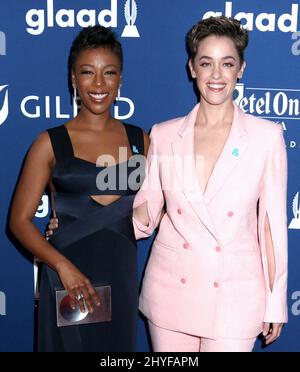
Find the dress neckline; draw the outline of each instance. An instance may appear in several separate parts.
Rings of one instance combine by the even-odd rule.
[[[117,163],[108,167],[102,166],[97,166],[97,164],[95,162],[82,158],[75,156],[74,148],[72,142],[71,137],[67,128],[66,125],[62,125],[62,126],[64,129],[68,139],[69,144],[72,154],[73,159],[92,165],[98,168],[103,169],[120,166],[129,162],[130,158],[134,155],[133,154],[125,161]],[[128,143],[129,143],[129,147],[131,150],[130,146],[130,143],[125,125],[122,123],[123,126],[125,130]]]
[[[121,166],[129,162],[130,159],[127,160],[123,162],[117,163],[113,165],[107,166],[97,166],[97,164],[93,162],[79,157],[73,156],[73,159],[86,163],[98,168],[103,169],[107,169],[113,167]]]

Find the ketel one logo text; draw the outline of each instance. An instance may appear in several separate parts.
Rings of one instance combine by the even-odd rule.
[[[247,87],[243,84],[237,84],[234,96],[235,101],[237,104],[244,112],[265,118],[275,121],[286,120],[300,120],[300,89],[267,88],[255,87]]]

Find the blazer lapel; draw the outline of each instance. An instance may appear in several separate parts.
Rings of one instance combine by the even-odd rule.
[[[180,189],[182,190],[190,205],[202,223],[217,240],[217,234],[205,204],[203,194],[198,182],[194,152],[194,127],[199,107],[199,103],[185,119],[182,126],[177,134],[177,138],[172,142],[174,168],[175,168]]]
[[[204,196],[205,202],[208,204],[211,200],[222,187],[226,181],[226,180],[231,174],[236,165],[240,162],[247,148],[248,142],[244,113],[234,104],[234,116],[231,130],[225,145],[221,154],[218,160],[215,165],[214,169],[208,182]]]

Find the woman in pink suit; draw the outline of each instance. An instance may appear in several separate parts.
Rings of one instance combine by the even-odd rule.
[[[145,274],[140,299],[140,310],[148,319],[154,351],[252,351],[257,336],[262,332],[268,345],[278,337],[287,318],[286,292],[287,288],[287,247],[286,202],[287,167],[285,146],[281,126],[244,113],[233,102],[232,98],[237,80],[242,78],[245,67],[243,52],[248,42],[248,33],[241,28],[238,21],[224,17],[202,20],[190,30],[187,37],[190,70],[200,92],[200,102],[187,116],[156,125],[152,128],[146,179],[135,200],[134,224],[137,239],[150,236],[159,223],[165,205],[166,211],[160,223],[159,231],[155,240]]]

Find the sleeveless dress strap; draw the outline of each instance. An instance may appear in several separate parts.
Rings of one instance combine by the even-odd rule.
[[[128,138],[133,155],[138,155],[136,154],[144,155],[144,141],[143,130],[139,127],[132,125],[128,124],[124,124]]]
[[[69,135],[65,126],[63,125],[60,126],[48,129],[47,131],[49,135],[53,150],[56,160],[56,162],[61,162],[74,156],[74,154],[72,144]]]

